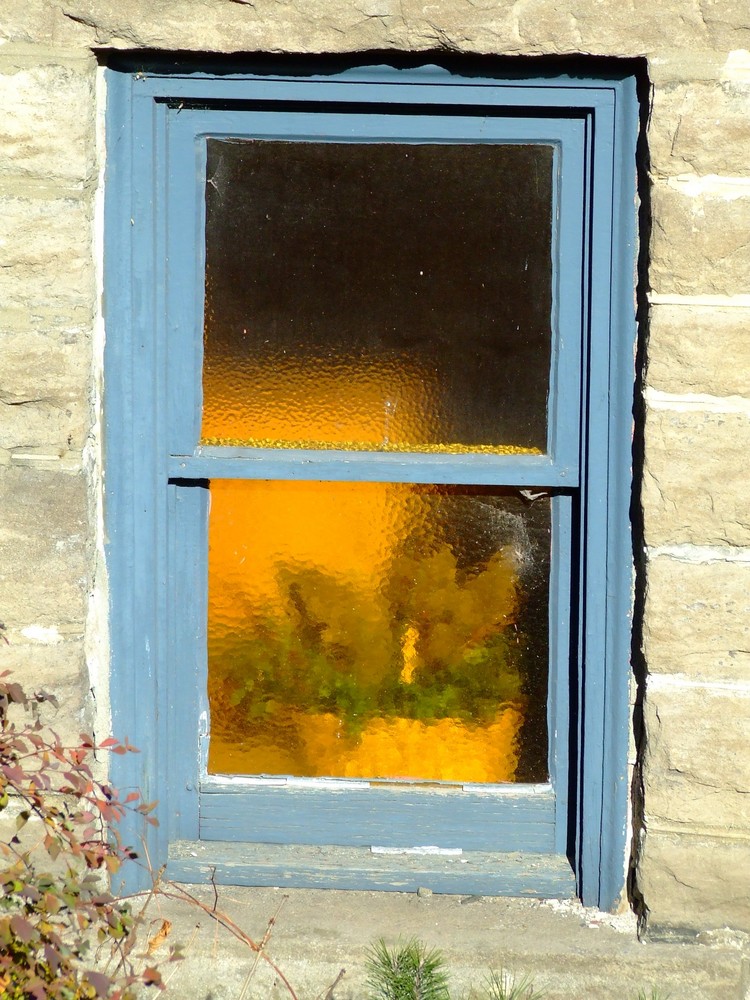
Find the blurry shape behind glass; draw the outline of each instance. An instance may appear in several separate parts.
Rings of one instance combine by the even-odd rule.
[[[544,781],[548,777],[546,716],[550,526],[549,500],[528,505],[510,490],[485,487],[360,483],[222,481],[212,481],[209,544],[209,693],[211,712],[209,771],[217,773],[420,779],[466,782]]]
[[[553,149],[548,145],[359,143],[208,139],[206,197],[206,258],[203,444],[429,451],[543,452],[546,448],[551,339]]]

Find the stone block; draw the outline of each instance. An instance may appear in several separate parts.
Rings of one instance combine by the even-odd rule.
[[[653,305],[650,312],[647,383],[658,390],[673,393],[701,393],[719,396],[737,395],[750,397],[750,308],[723,308],[715,306]]]
[[[639,887],[650,911],[649,925],[652,930],[710,929],[728,927],[750,932],[750,908],[747,904],[747,888],[750,883],[750,839],[709,837],[696,834],[665,832],[652,828],[647,834],[638,868]]]
[[[637,0],[627,0],[621,3],[603,3],[591,0],[580,3],[569,0],[564,7],[573,12],[580,37],[579,48],[571,50],[606,55],[642,55],[657,52],[663,47],[674,47],[684,49],[710,48],[708,32],[697,8],[686,4],[674,5],[667,8],[659,4],[644,5]],[[558,4],[547,4],[551,8]]]
[[[657,89],[674,86],[681,83],[707,82],[713,85],[722,78],[722,73],[726,64],[727,54],[710,47],[707,42],[703,47],[694,47],[686,48],[667,44],[651,52],[648,59],[648,75],[650,83]]]
[[[0,370],[0,449],[48,447],[57,452],[82,448],[88,427],[90,352],[90,331],[78,325],[75,315],[30,316],[26,309],[0,309],[0,341],[2,345],[3,361]]]
[[[56,41],[67,46],[113,46],[119,48],[148,48],[158,50],[233,52],[259,51],[296,52],[355,51],[373,47],[388,47],[390,38],[394,33],[402,39],[401,46],[408,49],[406,20],[393,0],[355,7],[343,0],[329,0],[323,5],[298,5],[270,0],[208,0],[199,5],[200,16],[186,16],[184,0],[131,0],[127,4],[112,0],[67,0],[60,8],[59,14],[50,14]],[[14,18],[16,33],[23,30]],[[418,35],[415,31],[414,41],[418,47]]]
[[[650,673],[662,674],[687,674],[691,679],[750,683],[750,564],[723,562],[693,564],[662,556],[649,561],[647,593],[644,614],[644,650]]]
[[[93,313],[94,284],[93,277],[91,212],[88,200],[75,198],[46,199],[0,194],[0,245],[3,257],[3,266],[0,270],[0,300],[5,308],[22,308],[26,306],[50,306],[63,303],[68,307],[87,304]]]
[[[0,525],[0,614],[9,631],[31,627],[57,630],[62,634],[82,634],[88,581],[88,554],[91,532],[88,525],[86,485],[83,476],[11,467],[0,467],[0,509],[4,513]]]
[[[0,12],[0,37],[6,45],[11,42],[36,45],[51,44],[53,40],[55,19],[54,8],[47,0],[4,0]]]
[[[88,423],[87,406],[83,400],[76,399],[63,403],[42,398],[9,403],[2,398],[0,388],[0,448],[6,450],[47,447],[60,455],[68,450],[79,450],[83,447]]]
[[[735,295],[750,292],[750,188],[746,194],[738,193],[741,189],[707,185],[696,188],[688,184],[672,186],[665,182],[657,182],[652,186],[652,224],[650,280],[652,289],[658,293]]]
[[[700,0],[699,7],[702,20],[706,26],[712,47],[720,51],[750,49],[750,22],[746,0]],[[669,5],[664,10],[670,10]]]
[[[750,85],[718,81],[713,84],[695,83],[655,88],[648,135],[652,171],[670,175],[685,173],[708,175],[747,176],[750,172],[750,163],[747,151],[750,146]]]
[[[34,316],[26,309],[3,309],[0,305],[0,339],[2,343],[3,363],[0,373],[0,398],[10,402],[22,402],[38,398],[64,403],[77,399],[86,400],[89,394],[87,373],[91,368],[91,323],[80,322],[86,317],[77,315],[76,310],[55,312],[42,311]]]
[[[77,742],[81,732],[90,732],[92,715],[89,699],[89,683],[82,640],[60,641],[49,643],[25,641],[21,634],[13,634],[9,644],[0,651],[0,662],[2,669],[11,671],[12,679],[21,683],[28,694],[38,690],[54,695],[58,702],[57,708],[52,703],[43,704],[40,715],[42,722],[56,732],[65,744]]]
[[[647,741],[643,773],[646,826],[652,822],[713,834],[740,833],[750,839],[750,688],[714,689],[709,686],[692,686],[673,683],[666,685],[649,683],[645,715]]]
[[[750,413],[650,408],[647,414],[645,437],[645,466],[642,499],[644,511],[645,541],[652,546],[685,543],[701,545],[750,545],[750,495],[747,488],[747,456],[750,452]]]
[[[0,176],[27,177],[79,188],[92,176],[94,169],[94,63],[91,67],[82,62],[79,66],[46,64],[28,67],[19,67],[3,59],[0,49],[0,103],[4,109],[0,120],[0,147],[4,150],[0,162]]]

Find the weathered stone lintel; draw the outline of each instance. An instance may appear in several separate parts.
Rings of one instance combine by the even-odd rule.
[[[727,51],[750,47],[750,32],[742,0],[717,0],[712,5],[644,6],[636,0],[622,0],[618,3],[598,3],[594,0],[564,0],[552,6],[544,0],[527,0],[522,4],[439,0],[427,6],[418,0],[383,0],[355,5],[342,0],[331,0],[323,5],[278,3],[271,0],[232,3],[227,0],[208,0],[200,5],[200,17],[186,17],[184,0],[154,0],[127,4],[98,0],[74,0],[54,5],[47,0],[6,0],[0,36],[19,43],[49,43],[66,47],[81,46],[229,52],[239,51],[336,52],[391,48],[411,50],[435,48],[497,52],[503,54],[570,53],[633,56],[681,48],[694,63],[697,51]]]

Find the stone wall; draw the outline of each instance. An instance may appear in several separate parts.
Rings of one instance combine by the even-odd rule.
[[[97,139],[103,100],[98,64],[113,49],[243,53],[341,53],[383,50],[480,53],[507,56],[641,57],[651,88],[643,166],[648,270],[641,311],[645,364],[642,419],[636,424],[636,491],[643,504],[641,585],[643,664],[635,669],[639,705],[633,734],[639,752],[634,793],[636,885],[656,927],[750,927],[750,515],[746,468],[750,445],[750,11],[745,0],[494,0],[419,0],[10,0],[0,9],[0,289],[0,612],[11,645],[0,647],[1,663],[63,696],[57,726],[76,734],[83,725],[107,726],[106,581],[101,562],[98,377],[102,344],[97,287],[100,235],[96,222],[102,155]]]

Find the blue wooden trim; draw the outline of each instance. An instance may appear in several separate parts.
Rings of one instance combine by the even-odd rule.
[[[196,137],[237,138],[245,136],[260,139],[286,138],[297,141],[354,142],[452,143],[569,144],[582,134],[580,119],[549,118],[543,114],[533,116],[527,108],[527,118],[482,113],[444,115],[440,104],[436,103],[423,113],[395,114],[388,105],[377,105],[385,110],[362,114],[357,105],[350,111],[314,110],[301,101],[296,109],[288,110],[288,99],[284,101],[285,110],[274,110],[272,105],[266,110],[243,109],[241,104],[233,110],[181,109],[170,108],[174,128],[185,128]]]
[[[157,704],[162,629],[159,611],[164,602],[153,582],[166,579],[160,553],[152,541],[165,527],[158,494],[151,488],[163,450],[159,429],[141,402],[157,396],[156,339],[151,332],[154,288],[144,277],[154,265],[154,247],[149,220],[149,190],[132,180],[135,168],[150,179],[156,174],[150,145],[138,143],[138,134],[150,135],[153,102],[133,102],[128,78],[109,80],[108,134],[115,134],[117,155],[109,156],[106,175],[105,320],[108,333],[105,350],[105,508],[110,592],[112,653],[110,691],[114,732],[140,749],[140,755],[114,756],[111,765],[112,781],[123,790],[138,789],[147,801],[160,795],[160,735],[157,714],[144,709],[143,692],[146,688],[150,705]],[[167,840],[131,813],[122,825],[123,840],[155,859],[165,856]],[[144,874],[126,865],[122,888],[131,889],[143,883]],[[135,483],[146,487],[136,502]]]
[[[106,242],[104,264],[106,327],[122,330],[121,338],[108,339],[105,349],[104,424],[105,458],[116,453],[119,459],[106,467],[105,496],[107,527],[105,550],[107,556],[110,593],[111,674],[110,685],[113,731],[138,743],[148,719],[139,719],[135,711],[137,678],[134,671],[125,670],[126,651],[132,646],[133,592],[131,585],[133,549],[129,545],[128,518],[132,461],[129,450],[113,443],[113,431],[132,425],[131,364],[129,342],[131,305],[129,212],[132,192],[131,166],[132,158],[132,133],[130,129],[130,77],[122,75],[108,79],[107,129],[109,154],[107,164],[104,215]],[[115,785],[126,791],[141,788],[141,772],[129,756],[112,758],[109,774]],[[136,844],[142,831],[129,815],[121,826],[125,843]]]
[[[533,486],[568,489],[578,485],[575,470],[563,467],[559,468],[546,456],[520,455],[453,455],[323,451],[297,449],[279,450],[267,449],[201,448],[194,457],[172,456],[169,460],[169,474],[171,478],[198,479],[286,479],[340,481],[365,481],[474,484]]]
[[[606,649],[606,663],[603,714],[607,722],[603,736],[602,809],[599,868],[598,905],[607,910],[615,906],[622,892],[625,864],[628,787],[627,757],[630,720],[629,698],[633,563],[629,508],[632,483],[632,426],[635,346],[637,333],[633,292],[637,257],[635,154],[639,125],[635,79],[624,80],[617,89],[614,112],[612,244],[611,295],[611,346],[609,381],[610,430],[609,451],[608,535]]]
[[[294,787],[279,788],[272,783],[209,793],[204,787],[201,803],[200,840],[233,840],[252,843],[284,843],[401,848],[429,845],[467,850],[555,852],[555,804],[552,790],[540,794],[526,791],[521,785],[514,794],[437,789],[415,790],[389,787],[347,788],[343,782],[339,788]]]
[[[302,141],[391,142],[487,142],[552,144],[556,149],[553,213],[553,295],[548,450],[557,467],[562,467],[565,483],[572,483],[568,469],[577,471],[579,451],[579,378],[582,330],[580,283],[583,202],[582,175],[585,130],[583,120],[537,116],[525,118],[442,115],[438,103],[429,115],[358,114],[300,110],[267,111],[173,108],[169,116],[170,162],[178,165],[196,161],[196,173],[176,169],[171,173],[170,212],[174,230],[169,249],[173,270],[184,278],[194,274],[193,295],[185,295],[181,288],[174,290],[172,333],[181,350],[175,351],[174,376],[175,391],[170,394],[171,454],[191,454],[198,443],[197,415],[200,411],[203,266],[205,248],[202,224],[205,202],[205,137],[246,137]],[[196,349],[183,346],[192,333]],[[490,468],[486,455],[476,468]],[[268,451],[267,456],[273,460],[279,453]],[[558,385],[565,385],[565,393],[555,391]],[[253,93],[249,82],[244,93]]]
[[[106,283],[105,429],[107,549],[112,607],[112,693],[114,731],[142,747],[142,755],[113,760],[113,777],[123,788],[140,787],[146,797],[157,797],[181,773],[179,753],[170,743],[179,724],[179,707],[150,717],[144,706],[163,704],[182,690],[175,670],[183,659],[177,618],[169,616],[166,587],[196,539],[179,531],[187,520],[200,526],[206,511],[181,516],[180,491],[196,487],[175,486],[173,515],[168,511],[166,479],[230,475],[218,465],[230,456],[192,455],[196,417],[176,448],[165,437],[165,409],[177,407],[189,372],[198,368],[195,321],[201,303],[195,301],[180,312],[179,290],[170,283],[166,262],[186,244],[197,247],[196,230],[178,220],[181,202],[173,182],[184,166],[173,151],[188,150],[198,178],[203,167],[188,125],[179,122],[189,100],[252,102],[274,100],[378,106],[389,105],[389,117],[414,118],[414,109],[457,108],[461,121],[476,111],[492,122],[508,109],[572,121],[585,140],[582,230],[592,234],[583,264],[584,298],[592,303],[583,324],[591,350],[582,362],[586,459],[580,483],[582,615],[578,684],[573,686],[579,725],[580,764],[570,783],[577,822],[569,844],[583,901],[612,906],[623,884],[626,801],[627,693],[631,555],[627,519],[633,343],[634,147],[637,108],[632,80],[543,79],[511,82],[456,77],[434,68],[407,72],[378,67],[327,77],[167,76],[109,72],[105,279]],[[524,455],[492,467],[489,480],[525,485],[577,487],[577,460],[562,462],[560,448],[553,448],[558,464]],[[194,355],[181,373],[165,352],[165,310],[172,341],[188,338]],[[166,857],[167,841],[180,826],[170,822],[158,831],[146,830],[149,853],[155,866]],[[409,481],[467,481],[467,466],[441,455],[441,478],[422,472]],[[260,466],[245,453],[233,459],[234,475],[257,477]],[[190,713],[204,705],[198,666],[193,691],[184,693]],[[303,475],[306,456],[284,455],[290,476]],[[194,796],[178,807],[190,831],[195,829]],[[342,478],[324,471],[333,454],[325,453],[310,478]],[[397,468],[404,455],[377,455],[383,470]],[[567,152],[576,148],[570,141],[563,151],[563,180],[575,173]],[[187,570],[203,580],[205,552]],[[566,188],[562,182],[559,205],[564,215]],[[563,574],[563,556],[558,552],[555,573]],[[559,320],[562,328],[573,330],[576,322]],[[229,860],[225,871],[240,881]],[[556,368],[555,386],[566,381]],[[141,832],[132,823],[125,836]],[[560,251],[566,260],[574,244]]]
[[[191,453],[199,438],[202,409],[202,375],[205,256],[205,143],[198,143],[192,133],[183,127],[180,114],[171,112],[163,105],[167,114],[166,124],[168,133],[166,175],[170,181],[165,191],[168,241],[164,279],[167,295],[169,368],[168,373],[168,403],[169,451]],[[196,188],[196,180],[202,178],[200,195]]]
[[[166,659],[168,666],[164,680],[165,690],[161,715],[164,720],[164,788],[169,789],[169,809],[160,819],[168,843],[179,838],[197,839],[199,835],[199,788],[196,774],[200,767],[201,745],[201,716],[207,717],[207,705],[199,681],[204,678],[207,631],[207,583],[204,560],[195,557],[205,546],[209,493],[207,483],[170,484],[168,490],[170,512],[169,527],[169,578],[171,582],[172,596],[167,612],[169,644]]]
[[[557,151],[559,179],[554,208],[556,215],[553,231],[555,262],[553,274],[553,351],[550,380],[549,418],[550,422],[549,453],[561,467],[579,471],[580,446],[581,359],[585,334],[583,301],[580,276],[583,268],[584,231],[582,226],[585,204],[582,180],[585,175],[585,121],[576,121],[574,133],[568,142],[562,142]]]
[[[583,470],[582,500],[585,508],[582,544],[584,611],[579,715],[581,744],[578,861],[579,894],[585,903],[608,909],[616,905],[624,884],[627,775],[629,644],[632,561],[628,515],[630,496],[630,439],[635,333],[633,286],[635,259],[635,144],[637,136],[637,109],[634,81],[625,81],[611,95],[609,106],[599,106],[593,126],[596,140],[592,143],[591,340],[596,346],[588,355],[587,467]]]
[[[173,879],[195,883],[302,888],[329,888],[413,892],[424,887],[440,893],[487,895],[508,895],[533,898],[574,898],[575,881],[565,855],[538,855],[528,852],[514,854],[466,852],[459,856],[376,854],[364,848],[314,847],[302,845],[257,845],[179,841],[170,846],[168,869]]]
[[[571,609],[574,605],[571,592],[571,581],[573,577],[572,552],[573,540],[573,499],[569,494],[552,498],[551,568],[549,590],[549,667],[548,728],[550,780],[555,790],[555,852],[564,853],[568,850],[568,823],[569,793],[568,778],[570,763],[569,749],[571,664]]]
[[[552,78],[522,78],[511,81],[495,78],[464,77],[435,66],[409,70],[380,66],[366,72],[360,69],[348,70],[334,76],[293,76],[246,73],[214,75],[189,71],[182,74],[158,73],[136,75],[135,81],[138,91],[157,100],[170,100],[176,104],[192,101],[202,104],[232,100],[334,102],[357,104],[430,105],[439,104],[470,107],[548,108],[561,110],[568,117],[574,116],[579,108],[595,108],[601,95],[617,86],[617,82],[559,76]]]
[[[587,333],[584,342],[581,370],[581,464],[582,472],[574,530],[575,562],[579,569],[577,578],[572,581],[571,620],[571,657],[576,667],[571,676],[570,694],[571,700],[569,740],[569,751],[571,764],[568,784],[571,802],[568,819],[568,852],[574,865],[579,896],[584,898],[584,873],[594,873],[598,882],[598,849],[586,853],[585,842],[590,834],[591,812],[587,811],[584,825],[583,768],[585,693],[587,683],[584,636],[586,615],[594,610],[587,600],[587,589],[591,582],[586,575],[585,517],[588,500],[588,432],[590,412],[590,354],[594,346],[591,323],[591,300],[596,291],[592,278],[592,243],[591,234],[593,219],[591,190],[594,166],[594,114],[590,111],[586,121],[586,153],[584,175],[585,193],[583,227],[585,235],[582,275],[582,293],[585,309],[584,322]],[[599,836],[597,816],[593,840]]]

